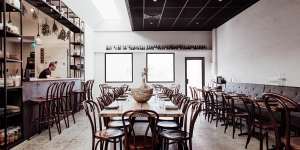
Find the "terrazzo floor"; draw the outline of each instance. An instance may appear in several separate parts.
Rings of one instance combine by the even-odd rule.
[[[83,111],[76,114],[76,124],[71,123],[69,128],[64,128],[64,125],[62,121],[62,134],[58,134],[55,127],[52,130],[52,139],[53,140],[49,141],[48,133],[49,132],[45,131],[33,137],[29,140],[25,141],[19,145],[13,148],[13,150],[91,150],[91,130],[89,122]],[[243,150],[245,145],[246,140],[246,136],[238,136],[234,139],[232,139],[230,126],[226,134],[224,134],[224,127],[216,127],[214,122],[211,124],[206,121],[201,114],[195,126],[193,141],[193,149],[196,150]],[[258,139],[252,138],[247,150],[259,150],[259,144]]]

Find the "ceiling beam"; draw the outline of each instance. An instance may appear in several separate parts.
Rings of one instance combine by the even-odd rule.
[[[143,0],[143,15],[142,20],[143,18],[142,23],[142,27],[144,31],[145,21],[144,17],[145,11],[145,0]]]
[[[193,20],[196,20],[198,16],[202,13],[205,8],[207,8],[208,4],[213,0],[208,0],[205,4],[197,13],[198,14],[194,14],[196,15],[190,20],[186,26],[187,27],[188,25],[189,27],[191,23],[195,21]]]
[[[186,7],[189,1],[190,0],[186,0],[186,1],[182,8],[181,8],[180,12],[173,23],[171,27],[172,29],[174,27],[180,17],[182,13]]]
[[[232,3],[232,0],[229,1],[220,9],[209,18],[202,24],[201,25],[200,27],[202,28],[203,27],[206,25],[212,20],[221,12],[229,5]]]
[[[163,6],[161,14],[157,25],[158,29],[160,26],[161,22],[164,11],[167,1],[168,0],[165,0]]]

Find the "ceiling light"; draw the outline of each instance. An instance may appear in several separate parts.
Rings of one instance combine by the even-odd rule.
[[[153,23],[154,22],[150,22],[151,26]]]
[[[217,1],[222,2],[224,0],[219,0]]]
[[[157,2],[157,0],[152,0],[155,2]]]
[[[30,11],[33,12],[34,12],[34,8],[31,8]]]
[[[199,23],[200,22],[196,22],[197,26]]]

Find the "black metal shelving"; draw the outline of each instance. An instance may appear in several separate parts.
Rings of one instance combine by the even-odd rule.
[[[0,81],[1,79],[0,92],[0,137],[5,140],[0,141],[0,149],[5,150],[10,149],[24,140],[23,117],[23,111],[22,88],[22,75],[23,77],[22,68],[22,52],[23,48],[22,23],[22,16],[21,12],[22,8],[22,0],[19,0],[20,4],[19,8],[14,5],[7,2],[7,0],[0,0],[0,20],[2,24],[2,30],[0,30],[0,52],[3,54],[0,57]],[[9,20],[6,16],[10,13],[16,13],[19,18],[19,23],[18,28],[19,32],[13,32],[8,25]],[[11,48],[8,48],[9,42],[8,38],[18,38],[19,42],[14,47],[14,51],[11,50]],[[14,55],[19,57],[19,59],[13,58],[9,58],[12,57],[7,54],[10,53],[14,53]],[[13,75],[12,72],[15,72],[14,77],[9,77]],[[14,136],[14,138],[7,138],[10,136]]]
[[[84,32],[77,33],[73,32],[73,33],[69,39],[69,67],[68,71],[69,77],[76,78],[80,78],[83,80],[85,80],[85,53]],[[80,29],[83,25],[84,27],[84,23],[80,21]]]

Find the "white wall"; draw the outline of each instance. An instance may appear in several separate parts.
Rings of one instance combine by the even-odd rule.
[[[93,47],[95,50],[94,72],[95,84],[95,92],[97,96],[99,90],[98,87],[99,83],[105,83],[104,66],[104,57],[106,45],[115,44],[133,44],[137,45],[154,44],[206,44],[210,50],[212,41],[211,36],[211,32],[182,32],[178,31],[170,32],[147,32],[95,32],[94,37],[94,43]],[[195,51],[187,50],[183,52],[176,51],[175,52],[175,83],[180,84],[182,91],[184,91],[185,73],[185,57],[205,57],[206,78],[206,82],[211,81],[211,50]],[[134,81],[131,85],[136,87],[140,85],[142,79],[141,77],[141,73],[146,65],[146,53],[142,51],[137,52],[129,51],[134,53],[133,58],[134,69],[133,80]],[[167,52],[165,51],[160,51],[156,50],[155,52]],[[166,51],[169,52],[174,52],[174,51]]]
[[[282,77],[287,79],[286,85],[293,86],[300,86],[300,71],[299,67],[300,49],[300,31],[299,27],[300,19],[300,0],[262,0],[260,1],[217,29],[217,45],[218,51],[217,55],[218,67],[218,74],[225,76],[228,81],[246,82],[251,83],[278,84],[278,78]]]
[[[181,89],[183,93],[185,90],[185,57],[205,57],[205,78],[206,84],[210,82],[212,80],[211,71],[211,50],[191,51],[186,50],[188,51],[181,52],[175,51],[175,82],[173,83],[164,83],[164,85],[179,84],[180,84]],[[134,87],[138,87],[141,85],[142,81],[141,73],[143,72],[143,68],[145,68],[146,64],[146,52],[134,52],[133,55],[133,83],[129,83],[130,86]],[[97,85],[95,92],[96,93],[98,94],[98,85],[101,83],[105,83],[105,63],[104,65],[105,59],[104,60],[105,54],[105,52],[96,52],[95,61],[96,59],[95,72],[95,85]],[[111,85],[120,85],[120,83],[108,83]],[[153,52],[159,52],[157,51],[150,51]]]

